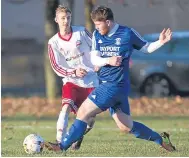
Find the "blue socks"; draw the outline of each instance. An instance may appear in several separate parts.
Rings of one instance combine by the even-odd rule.
[[[70,128],[69,131],[64,138],[62,143],[60,144],[60,148],[63,150],[67,150],[72,144],[73,143],[80,139],[85,133],[87,127],[87,123],[86,123],[83,121],[76,119]],[[143,124],[138,122],[133,121],[133,127],[130,133],[135,135],[136,138],[138,138],[153,141],[158,144],[161,145],[162,143],[162,137],[156,132],[152,130]]]
[[[60,144],[60,148],[63,150],[67,150],[72,144],[73,143],[80,139],[85,133],[87,127],[87,123],[84,122],[80,120],[76,119],[70,128],[68,133],[65,136],[62,143]]]
[[[152,130],[143,124],[138,122],[133,121],[133,127],[131,131],[130,132],[130,133],[135,135],[136,139],[137,138],[148,140],[153,141],[158,144],[161,145],[162,143],[162,137],[156,132]]]

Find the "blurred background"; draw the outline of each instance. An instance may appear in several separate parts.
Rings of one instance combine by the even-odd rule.
[[[112,8],[115,18],[118,23],[132,27],[140,33],[143,37],[149,41],[154,41],[158,39],[159,34],[163,28],[171,28],[173,32],[173,39],[167,44],[157,51],[152,54],[144,54],[138,51],[134,51],[130,61],[130,72],[131,88],[130,97],[139,99],[142,97],[150,98],[179,97],[189,97],[189,22],[188,18],[189,12],[189,0],[183,0],[108,0],[39,0],[1,0],[2,10],[2,25],[1,30],[2,34],[1,41],[1,87],[2,97],[5,99],[9,97],[17,98],[24,97],[40,97],[49,100],[60,98],[61,94],[62,81],[60,77],[56,76],[52,69],[48,58],[47,47],[47,42],[58,30],[54,20],[55,10],[60,3],[70,7],[72,11],[72,25],[84,25],[91,33],[95,29],[90,17],[90,13],[93,8],[98,5],[104,5]],[[8,105],[3,103],[3,109]]]
[[[60,95],[62,82],[51,70],[49,62],[46,58],[47,52],[46,43],[50,37],[54,35],[58,31],[53,20],[54,16],[54,11],[58,4],[64,4],[70,7],[73,13],[72,25],[85,25],[91,33],[94,29],[94,28],[89,15],[91,9],[98,5],[105,5],[112,8],[114,12],[116,21],[122,25],[126,25],[135,29],[142,35],[158,33],[164,28],[170,27],[175,32],[179,32],[178,37],[173,44],[180,48],[174,48],[177,50],[170,50],[166,48],[155,54],[155,57],[149,56],[144,56],[144,61],[142,56],[138,56],[142,53],[133,53],[133,61],[131,58],[131,82],[133,86],[131,96],[137,96],[142,94],[146,95],[161,96],[165,96],[176,90],[183,91],[189,91],[189,31],[189,22],[188,18],[189,8],[189,1],[187,0],[130,0],[105,0],[103,1],[97,0],[41,0],[2,0],[2,29],[2,44],[1,48],[2,60],[2,84],[2,96],[6,96],[10,95],[17,96],[31,96],[35,95],[40,96],[53,95],[52,92]],[[168,70],[159,71],[156,67],[162,65],[160,69],[166,69],[167,62],[169,66],[172,64],[169,71],[179,71],[184,69],[184,72],[175,75],[181,75],[182,79],[172,80],[172,78],[177,77],[170,74],[172,72],[167,72]],[[174,65],[176,59],[171,59],[173,54],[172,52],[177,52],[177,61],[181,54],[186,60],[183,65],[178,64],[183,62],[181,58],[176,66]],[[148,37],[147,40],[155,41],[158,36]],[[178,86],[181,82],[181,80],[185,80],[184,87]],[[179,40],[186,39],[178,44],[176,42],[179,37]],[[169,56],[165,57],[164,53],[168,53]],[[51,94],[47,94],[49,89]],[[140,93],[135,94],[135,90]],[[165,59],[163,63],[161,59]],[[135,78],[141,78],[137,80],[137,82]],[[180,51],[185,50],[183,53]],[[154,80],[154,74],[156,78]]]

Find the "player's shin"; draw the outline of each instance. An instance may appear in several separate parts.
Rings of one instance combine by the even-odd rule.
[[[84,135],[86,135],[93,127],[95,120],[95,118],[93,117],[91,117],[88,122],[86,130]],[[81,137],[79,140],[72,144],[71,148],[74,150],[76,150],[80,149],[82,142],[84,137]]]
[[[156,132],[149,128],[143,124],[138,122],[133,121],[133,127],[131,131],[130,132],[130,133],[135,135],[136,139],[137,138],[148,140],[153,141],[158,144],[161,145],[162,143],[162,137]]]
[[[70,128],[68,132],[65,136],[63,140],[60,144],[60,148],[63,150],[67,150],[72,144],[73,143],[80,139],[81,138],[82,138],[85,133],[87,127],[87,123],[81,120],[76,119]]]
[[[66,110],[64,106],[60,112],[57,122],[57,132],[56,139],[58,143],[59,141],[59,144],[62,140],[62,139],[65,135],[67,131],[68,124],[69,110],[67,107]]]

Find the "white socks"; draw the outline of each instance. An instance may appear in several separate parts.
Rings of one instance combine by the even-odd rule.
[[[68,122],[70,110],[70,107],[68,106],[63,106],[61,111],[60,112],[59,117],[57,121],[57,132],[56,139],[59,143],[63,141],[62,140],[66,134],[67,132]],[[92,128],[94,124],[95,120],[93,117],[89,119],[88,122],[87,129],[85,133],[85,134],[89,132]]]
[[[66,112],[62,110],[63,111],[60,111],[59,117],[57,121],[57,132],[56,139],[59,143],[60,141],[61,143],[62,139],[66,133],[67,132],[68,122],[69,113],[67,110]]]

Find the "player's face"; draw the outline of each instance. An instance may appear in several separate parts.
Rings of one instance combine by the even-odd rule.
[[[108,21],[93,21],[95,25],[95,27],[99,32],[101,35],[104,35],[108,33],[109,31]]]
[[[65,28],[70,27],[71,21],[71,15],[68,11],[67,13],[65,12],[60,12],[56,14],[56,19],[55,20],[58,24],[60,28]]]

